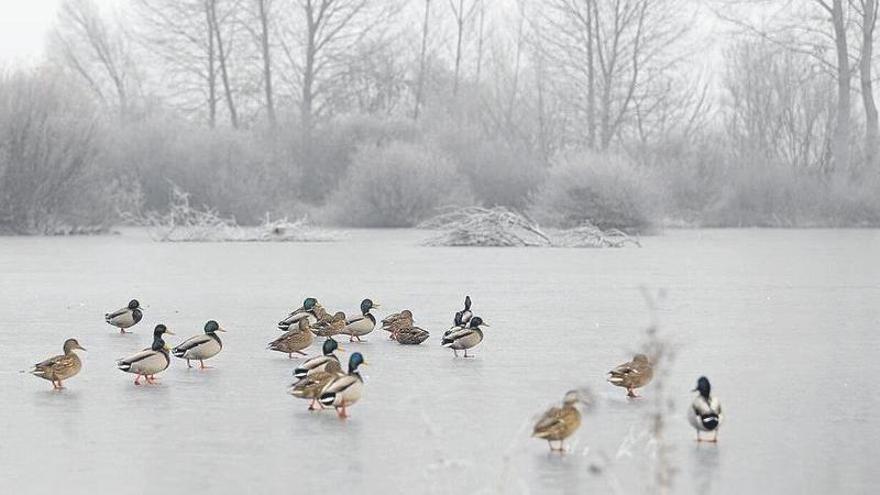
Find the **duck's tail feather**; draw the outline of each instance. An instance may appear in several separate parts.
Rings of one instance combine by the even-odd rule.
[[[326,406],[331,406],[335,403],[336,393],[334,392],[322,393],[319,399],[320,403]]]

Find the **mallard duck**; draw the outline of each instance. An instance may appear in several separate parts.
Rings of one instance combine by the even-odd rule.
[[[338,346],[338,342],[332,338],[328,338],[324,343],[322,347],[323,355],[311,358],[307,360],[294,370],[294,378],[301,379],[318,372],[325,371],[327,366],[335,363],[339,367],[339,362],[338,358],[333,352],[337,350],[344,351]]]
[[[532,436],[541,439],[547,440],[551,451],[564,452],[563,441],[574,433],[579,427],[581,423],[581,414],[577,406],[583,401],[578,391],[572,390],[565,394],[562,407],[553,407],[547,410],[535,424]],[[559,441],[559,446],[554,448],[553,441]]]
[[[444,336],[441,343],[445,347],[453,349],[456,358],[458,350],[465,350],[464,357],[474,357],[467,354],[467,350],[472,348],[479,344],[483,339],[483,333],[481,327],[490,327],[480,317],[474,316],[469,321],[466,327],[462,328],[454,328],[447,332]]]
[[[82,366],[81,360],[73,350],[87,350],[82,348],[76,339],[66,339],[63,345],[63,354],[54,356],[34,365],[30,373],[38,377],[51,381],[55,390],[64,389],[62,381],[70,378],[78,374]]]
[[[204,360],[212,357],[218,354],[222,349],[222,342],[216,332],[226,332],[215,320],[209,320],[204,327],[204,334],[191,337],[175,347],[171,351],[173,355],[186,360],[188,368],[192,368],[190,360],[200,360],[200,369],[205,369]]]
[[[136,374],[135,385],[140,385],[139,381],[141,376],[145,377],[147,383],[152,384],[157,383],[155,379],[154,375],[167,369],[170,363],[169,349],[163,338],[163,335],[175,335],[163,324],[158,324],[154,330],[154,339],[151,347],[129,357],[117,360],[117,368],[124,372]]]
[[[310,324],[307,318],[298,319],[298,328],[286,332],[278,338],[267,345],[270,350],[287,353],[289,358],[292,358],[292,354],[297,353],[306,356],[308,355],[301,350],[308,348],[314,340],[314,334],[310,328]]]
[[[635,389],[644,387],[653,379],[653,365],[645,354],[640,354],[635,355],[632,361],[624,363],[609,371],[607,381],[616,386],[626,388],[628,397],[635,398],[640,397],[635,393]]]
[[[398,343],[406,345],[419,345],[430,337],[430,333],[422,328],[417,327],[413,327],[405,328],[398,331],[396,339]]]
[[[328,337],[339,334],[346,324],[346,317],[344,312],[336,312],[335,314],[324,319],[316,323],[311,326],[313,331],[317,336]]]
[[[358,342],[362,341],[361,337],[373,331],[376,324],[376,317],[369,312],[373,309],[381,306],[369,299],[364,299],[360,306],[361,312],[361,316],[351,318],[346,321],[346,326],[339,332],[343,334],[350,335],[350,341],[353,342],[356,338]]]
[[[386,331],[390,332],[389,339],[396,340],[399,332],[404,329],[412,327],[414,323],[412,311],[406,309],[398,313],[391,314],[382,320],[382,329]]]
[[[310,324],[316,323],[320,318],[315,314],[316,308],[321,308],[316,298],[308,297],[303,302],[303,306],[295,310],[278,323],[278,328],[283,331],[287,331],[301,319],[308,319]]]
[[[703,376],[698,379],[697,386],[693,391],[699,392],[699,395],[694,399],[688,412],[688,419],[690,423],[696,430],[698,442],[704,441],[699,433],[713,431],[713,438],[705,441],[713,442],[717,442],[718,430],[723,420],[722,407],[718,398],[711,396],[711,386],[709,380]]]
[[[324,389],[330,382],[339,377],[346,376],[342,371],[340,363],[336,360],[329,360],[323,367],[321,371],[310,372],[295,383],[291,385],[290,393],[296,397],[311,400],[308,410],[314,410],[317,406],[324,410],[324,406],[317,401]]]
[[[462,327],[466,325],[470,320],[473,316],[471,309],[471,300],[468,294],[464,302],[464,309],[461,311],[455,313],[453,327]]]
[[[127,306],[111,313],[105,313],[105,322],[118,328],[122,334],[129,333],[124,330],[133,326],[143,319],[143,313],[138,300],[132,299]]]
[[[361,353],[355,352],[350,356],[349,363],[348,374],[335,377],[322,390],[319,397],[319,402],[325,406],[334,406],[340,418],[348,418],[347,407],[353,404],[359,400],[362,394],[363,384],[362,376],[357,372],[359,365],[367,365]]]

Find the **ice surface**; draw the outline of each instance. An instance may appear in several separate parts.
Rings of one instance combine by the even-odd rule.
[[[639,287],[666,287],[669,296],[660,314],[664,333],[678,344],[678,357],[668,383],[677,401],[666,432],[676,468],[675,493],[868,493],[880,483],[880,417],[875,383],[880,367],[880,235],[879,231],[715,230],[670,232],[643,240],[643,249],[430,248],[417,246],[425,231],[362,231],[337,244],[169,244],[152,242],[144,231],[127,231],[122,236],[67,238],[0,238],[0,493],[148,493],[307,493],[570,493],[642,492],[651,487],[651,448],[645,419],[651,400],[627,402],[623,391],[604,383],[604,373],[638,349],[648,317]],[[285,392],[297,361],[264,349],[279,333],[274,324],[307,295],[318,297],[329,309],[354,312],[364,296],[383,303],[379,316],[408,307],[432,338],[420,346],[397,346],[380,331],[344,348],[365,353],[366,394],[343,423],[332,412],[314,413]],[[217,319],[227,330],[224,349],[208,371],[190,370],[177,359],[155,387],[134,387],[130,375],[115,370],[114,359],[148,346],[151,327],[161,321],[177,332],[170,345],[199,332],[207,319]],[[574,386],[590,386],[598,399],[564,456],[548,454],[546,444],[529,438],[533,418]],[[697,445],[683,414],[698,375],[709,376],[727,414],[718,445]],[[474,360],[455,359],[438,342],[466,294],[472,295],[475,312],[491,324]],[[20,370],[57,352],[67,337],[76,337],[86,349],[83,372],[62,392]],[[103,322],[103,313],[122,306],[134,296],[146,307],[144,321],[123,337]]]

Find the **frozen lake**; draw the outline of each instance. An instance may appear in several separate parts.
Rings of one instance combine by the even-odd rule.
[[[673,487],[676,493],[874,493],[880,480],[880,402],[875,387],[880,365],[880,232],[869,230],[678,230],[644,239],[644,249],[423,248],[416,244],[429,233],[416,231],[354,231],[345,242],[322,244],[161,244],[137,230],[110,237],[0,239],[0,493],[46,493],[64,488],[67,493],[183,493],[301,493],[331,490],[335,493],[635,493],[650,489],[653,446],[646,432],[654,387],[643,389],[644,400],[628,402],[623,391],[604,383],[604,372],[629,358],[642,342],[649,317],[639,286],[668,289],[660,314],[663,334],[675,342],[679,353],[666,384],[676,402],[665,433],[676,470]],[[432,337],[420,347],[399,346],[377,330],[363,344],[342,344],[365,354],[366,394],[344,423],[333,412],[313,413],[286,392],[296,360],[264,349],[279,333],[274,324],[310,294],[330,309],[353,313],[364,296],[383,303],[378,316],[408,307]],[[177,333],[170,344],[200,332],[206,319],[216,319],[230,332],[222,335],[225,347],[208,371],[189,370],[177,359],[154,387],[134,387],[131,375],[117,371],[113,360],[150,345],[152,326],[162,321]],[[548,454],[546,443],[529,438],[533,418],[574,386],[589,386],[598,398],[564,456]],[[697,444],[684,416],[698,375],[707,374],[726,409],[719,445]],[[455,359],[438,342],[466,293],[472,295],[475,312],[491,324],[474,360]],[[83,370],[62,393],[20,370],[59,351],[67,337],[76,337],[85,348]],[[124,337],[103,322],[103,313],[123,305],[133,296],[146,306],[144,321]]]

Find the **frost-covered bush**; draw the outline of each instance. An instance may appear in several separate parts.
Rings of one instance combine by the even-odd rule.
[[[528,205],[529,195],[537,189],[543,180],[546,170],[544,163],[532,152],[516,142],[508,142],[487,137],[481,129],[473,126],[460,126],[452,123],[447,127],[432,131],[444,152],[458,165],[459,172],[467,178],[480,203],[487,207],[502,206],[523,211]]]
[[[104,177],[96,167],[95,157],[99,154],[98,140],[99,125],[94,112],[84,97],[50,71],[32,73],[18,72],[0,75],[0,233],[47,234],[91,232],[104,229],[115,217],[111,203],[114,197],[112,178]]]
[[[649,231],[654,220],[653,195],[648,175],[640,171],[628,161],[617,156],[586,153],[562,158],[550,169],[543,185],[534,193],[531,214],[540,224],[564,228],[573,228],[588,223],[605,230],[615,228],[631,233]]]
[[[728,174],[717,201],[704,212],[702,226],[743,227],[747,226],[770,227],[810,227],[875,226],[880,225],[880,185],[876,180],[864,179],[856,183],[847,177],[835,176],[809,175],[786,166],[768,164],[761,167],[749,167],[732,170]]]
[[[456,171],[456,165],[431,145],[397,142],[393,142],[383,146],[365,146],[356,153],[349,169],[336,192],[331,195],[327,208],[331,220],[340,225],[364,227],[411,227],[434,214],[439,208],[449,205],[461,205],[471,202],[468,184]]]
[[[278,198],[297,198],[299,194],[300,172],[295,163],[285,154],[284,149],[267,139],[262,139],[253,133],[228,129],[208,129],[177,119],[161,117],[127,125],[116,131],[107,151],[108,166],[116,166],[120,176],[139,184],[143,195],[142,212],[167,212],[172,200],[172,184],[190,193],[192,204],[208,206],[224,216],[233,216],[240,224],[258,223],[266,212],[278,212]]]

